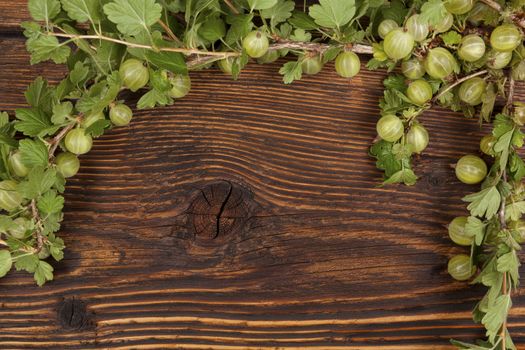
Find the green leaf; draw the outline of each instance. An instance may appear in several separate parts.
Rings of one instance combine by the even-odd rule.
[[[67,13],[70,18],[80,23],[89,21],[95,23],[100,19],[100,2],[97,0],[61,0],[62,6]]]
[[[103,6],[104,10],[110,21],[116,24],[118,29],[122,34],[131,35],[136,35],[145,30],[148,31],[150,27],[154,24],[161,18],[162,6],[153,0],[115,0]]]
[[[31,16],[34,20],[39,21],[44,21],[48,22],[50,20],[54,19],[60,12],[60,2],[57,0],[28,0],[28,8]]]
[[[423,23],[427,23],[433,26],[437,26],[444,21],[446,17],[448,12],[445,7],[443,0],[430,0],[423,3],[421,8],[420,19]]]
[[[64,255],[63,251],[65,247],[64,242],[63,240],[52,233],[48,234],[49,250],[51,254],[56,261],[58,261],[62,260]]]
[[[501,169],[505,169],[507,164],[509,154],[509,150],[512,139],[514,133],[514,129],[512,129],[507,132],[499,137],[497,141],[494,145],[493,148],[496,153],[500,153],[499,161]]]
[[[7,250],[0,250],[0,277],[4,277],[11,269],[12,265],[12,260],[10,252]]]
[[[399,0],[393,0],[390,2],[390,6],[386,6],[381,9],[381,12],[384,19],[391,19],[395,21],[400,25],[402,24],[404,20],[408,13],[408,10],[405,5],[403,1]]]
[[[515,221],[521,218],[522,214],[524,214],[525,212],[525,201],[519,201],[506,205],[505,210],[505,219]]]
[[[29,105],[35,108],[40,108],[44,109],[43,107],[51,104],[52,94],[52,90],[48,86],[47,82],[43,77],[38,77],[31,83],[25,92],[25,96],[27,101]]]
[[[452,30],[442,34],[440,36],[444,43],[448,46],[453,46],[457,45],[461,43],[462,36],[458,33],[457,32]]]
[[[54,213],[58,213],[62,211],[64,204],[64,197],[57,195],[57,193],[53,191],[48,191],[42,196],[38,199],[37,203],[37,207],[39,211],[46,215]]]
[[[24,135],[34,137],[38,136],[41,137],[51,134],[53,134],[58,130],[59,126],[54,125],[46,115],[39,109],[32,108],[30,109],[17,109],[16,114],[17,120],[14,125],[16,130],[22,132]]]
[[[24,198],[33,199],[49,191],[56,181],[57,173],[55,169],[49,169],[45,170],[40,166],[35,166],[29,173],[25,180],[18,184],[17,189]]]
[[[218,40],[223,38],[226,34],[226,26],[224,21],[220,17],[216,17],[208,20],[201,25],[198,30],[198,34],[203,38],[208,41],[213,43]]]
[[[23,139],[19,141],[19,149],[21,153],[21,158],[24,164],[29,167],[38,166],[46,167],[48,163],[48,149],[44,143],[39,140]]]
[[[253,20],[253,14],[243,14],[239,15],[234,15],[226,17],[226,21],[230,26],[226,36],[226,41],[228,44],[232,44],[236,42],[245,36],[250,32],[253,27],[252,18]]]
[[[287,21],[296,28],[298,28],[306,30],[314,30],[318,27],[314,20],[314,19],[304,12],[300,11],[294,11],[291,18]]]
[[[247,0],[249,6],[251,10],[251,11],[256,10],[262,10],[271,8],[277,4],[278,0]]]
[[[465,233],[469,236],[474,237],[475,244],[479,247],[482,243],[485,235],[485,231],[486,225],[483,221],[473,216],[469,216],[467,220],[467,222],[465,226]]]
[[[70,79],[73,84],[78,85],[84,81],[88,76],[89,70],[89,68],[79,61],[80,62],[76,62],[74,67],[69,74]]]
[[[377,158],[376,165],[378,169],[384,170],[385,174],[385,178],[389,178],[396,173],[402,169],[402,163],[395,155],[393,151],[393,143],[388,142],[383,140],[380,140],[372,145],[369,152],[371,156]]]
[[[105,129],[109,128],[111,126],[111,122],[106,119],[102,119],[104,120],[98,120],[92,124],[87,128],[86,129],[86,133],[90,135],[94,138],[96,138],[104,134]]]
[[[53,108],[53,114],[51,118],[51,122],[54,124],[62,124],[66,122],[67,118],[72,116],[71,115],[73,110],[73,106],[71,102],[67,101],[62,103],[54,105]]]
[[[487,330],[487,335],[492,343],[495,340],[512,304],[511,300],[510,295],[501,295],[496,298],[495,302],[490,305],[488,310],[482,320],[482,324],[484,325]]]
[[[492,218],[497,212],[501,201],[501,197],[495,185],[478,192],[465,196],[462,200],[466,202],[470,202],[467,208],[473,216],[484,217],[488,219]]]
[[[310,41],[312,37],[311,33],[304,31],[306,30],[301,29],[297,29],[293,32],[295,33],[290,36],[291,41],[306,42]]]
[[[330,28],[336,28],[338,29],[350,22],[355,13],[356,9],[354,0],[319,0],[319,4],[310,6],[309,10],[309,14],[319,26]]]
[[[397,74],[392,74],[394,75],[390,75],[383,81],[383,85],[388,89],[398,90],[399,91],[404,93],[405,92],[407,88],[406,79],[403,75]]]
[[[298,61],[291,61],[293,62],[288,62],[283,65],[284,66],[280,68],[279,73],[284,76],[283,77],[283,81],[285,84],[289,84],[293,82],[295,80],[300,80],[302,76],[302,70],[301,63]]]
[[[60,64],[65,63],[70,55],[71,51],[70,47],[66,45],[60,43],[57,38],[53,36],[41,35],[41,36],[27,40],[26,44],[27,50],[31,53],[31,57],[30,64],[36,64],[44,61],[51,60],[55,63]]]
[[[34,278],[37,283],[38,287],[44,285],[46,281],[54,280],[53,279],[53,273],[54,269],[51,265],[44,261],[39,261],[34,274]]]
[[[384,185],[389,184],[399,183],[403,183],[406,185],[414,185],[417,181],[417,177],[413,171],[413,170],[406,168],[403,169],[395,173],[390,177],[386,179],[383,183]]]
[[[274,27],[278,24],[284,22],[292,16],[292,12],[295,7],[295,2],[288,0],[283,1],[281,0],[271,8],[261,11],[261,16],[264,18],[269,19],[272,27]]]
[[[156,106],[165,106],[172,103],[173,101],[165,92],[159,91],[156,89],[152,89],[146,93],[141,97],[137,103],[137,108],[140,109],[154,108]]]
[[[502,273],[509,272],[511,276],[514,281],[519,281],[519,266],[521,266],[515,250],[511,250],[511,251],[501,256],[497,260],[497,271]]]
[[[160,52],[155,52],[150,50],[146,52],[146,59],[154,65],[159,68],[165,69],[171,72],[179,74],[187,74],[187,68],[186,63],[184,57],[181,53],[173,52],[168,52],[164,51]]]
[[[33,254],[29,255],[15,256],[16,260],[15,263],[15,267],[17,271],[24,270],[31,273],[35,272],[35,268],[36,269],[39,262],[37,255]]]

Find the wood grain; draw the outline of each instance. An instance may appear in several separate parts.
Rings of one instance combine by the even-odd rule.
[[[467,340],[482,336],[482,330],[471,322],[469,311],[484,290],[451,280],[445,271],[448,256],[463,250],[449,242],[445,226],[454,216],[466,214],[460,197],[476,189],[457,182],[449,165],[466,152],[476,153],[481,132],[475,121],[438,108],[425,114],[422,120],[431,133],[431,146],[417,161],[418,184],[413,187],[378,187],[381,176],[366,151],[374,137],[383,72],[364,71],[351,82],[338,78],[329,64],[320,74],[285,87],[276,73],[282,61],[268,66],[249,65],[238,81],[231,81],[215,69],[191,74],[193,90],[173,107],[137,112],[130,127],[115,129],[96,141],[93,151],[82,158],[81,173],[68,183],[66,217],[61,233],[67,245],[66,258],[56,265],[55,281],[39,289],[27,274],[13,273],[0,281],[0,349],[385,349],[450,349],[448,338]],[[2,28],[0,62],[0,109],[10,110],[24,106],[23,89],[36,76],[42,74],[55,83],[64,73],[62,67],[49,64],[31,66],[15,24],[27,18],[23,0],[0,3]],[[517,294],[509,324],[517,344],[525,344],[525,304]],[[518,96],[523,99],[525,90],[520,86]]]

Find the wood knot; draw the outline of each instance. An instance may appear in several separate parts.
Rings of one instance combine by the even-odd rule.
[[[189,207],[188,212],[190,229],[197,241],[204,242],[214,242],[233,235],[240,234],[242,231],[253,210],[253,204],[251,192],[239,185],[229,181],[223,180],[206,185],[195,194]]]
[[[73,330],[79,330],[89,328],[92,324],[90,319],[90,315],[87,310],[86,304],[82,300],[74,298],[66,298],[59,303],[57,311],[57,317],[60,324],[64,329]]]

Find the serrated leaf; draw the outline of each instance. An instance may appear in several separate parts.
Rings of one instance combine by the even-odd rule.
[[[16,114],[17,120],[14,125],[16,130],[22,132],[24,135],[34,137],[38,136],[41,137],[54,133],[58,130],[59,126],[54,125],[47,116],[47,115],[38,109],[32,108],[30,109],[17,109]]]
[[[29,255],[27,255],[15,256],[16,260],[15,263],[15,267],[17,271],[24,270],[28,272],[33,273],[37,267],[39,260],[37,256],[33,254]]]
[[[44,285],[46,281],[54,280],[53,279],[53,273],[54,269],[51,265],[44,261],[39,261],[35,270],[34,277],[35,281],[36,281],[38,286],[40,286]]]
[[[111,126],[111,122],[106,119],[102,119],[104,120],[98,120],[92,124],[87,128],[86,129],[86,133],[90,135],[94,138],[100,137],[100,136],[104,134],[105,129],[109,128]]]
[[[39,21],[48,21],[54,19],[60,12],[61,7],[60,6],[60,2],[57,0],[28,0],[28,8],[31,16],[34,20]]]
[[[469,216],[467,220],[467,222],[465,226],[465,233],[469,236],[474,237],[475,244],[479,247],[482,243],[485,235],[485,231],[486,225],[483,221],[473,216]]]
[[[264,18],[269,19],[272,27],[274,27],[278,24],[284,22],[292,16],[292,12],[295,7],[295,1],[286,0],[284,1],[280,1],[276,3],[273,7],[261,11],[261,16]]]
[[[492,218],[497,212],[501,201],[501,197],[499,192],[495,186],[491,186],[479,192],[475,193],[465,196],[462,200],[466,202],[470,202],[467,208],[471,212],[472,216],[485,217],[488,219]]]
[[[247,0],[249,6],[251,10],[251,11],[256,10],[261,10],[268,9],[276,5],[278,1],[279,0]]]
[[[247,35],[253,28],[253,24],[252,20],[253,18],[253,14],[242,14],[238,15],[232,15],[227,17],[226,20],[227,23],[231,25],[226,35],[226,41],[228,44],[232,44],[236,42]]]
[[[442,34],[440,36],[444,43],[448,46],[453,46],[457,45],[461,43],[462,37],[460,34],[455,31],[452,30]]]
[[[293,82],[295,80],[300,80],[302,76],[302,70],[301,63],[298,61],[291,61],[293,62],[288,62],[283,65],[284,66],[280,68],[279,73],[284,76],[283,77],[283,81],[285,84],[289,84]]]
[[[510,220],[515,221],[521,218],[522,214],[524,214],[525,212],[525,201],[519,201],[506,205],[505,210],[505,216],[506,220]]]
[[[60,103],[53,106],[53,114],[51,118],[51,122],[54,124],[61,124],[65,123],[66,119],[71,116],[73,110],[73,106],[71,102],[67,101],[66,102]]]
[[[49,191],[56,181],[56,177],[57,173],[55,169],[49,169],[45,170],[40,166],[35,166],[29,173],[25,180],[18,184],[17,189],[24,198],[34,199],[43,194]]]
[[[145,30],[148,31],[150,27],[154,24],[161,18],[162,6],[153,0],[115,0],[103,6],[104,10],[110,21],[116,24],[118,29],[122,34],[129,35],[136,35]]]
[[[24,94],[27,101],[29,105],[35,108],[42,108],[46,105],[51,104],[52,90],[48,87],[48,83],[45,79],[41,77],[37,77],[28,87]]]
[[[76,62],[74,67],[69,74],[70,79],[73,84],[78,85],[82,82],[87,78],[90,69],[81,62]]]
[[[55,63],[60,64],[65,63],[70,55],[71,51],[70,47],[66,45],[60,43],[56,37],[44,35],[39,35],[41,36],[27,40],[26,44],[27,50],[31,53],[31,57],[30,64],[36,64],[44,61],[51,60]]]
[[[521,266],[515,250],[511,250],[511,251],[501,256],[497,260],[497,271],[501,272],[501,273],[505,272],[509,272],[509,273],[514,281],[518,281],[519,277],[519,266]]]
[[[41,196],[37,201],[37,207],[39,211],[46,215],[54,213],[58,213],[62,211],[64,204],[64,197],[57,195],[57,193],[53,191],[48,191]]]
[[[24,139],[19,141],[19,149],[21,153],[21,157],[22,161],[25,165],[29,167],[40,166],[45,167],[48,163],[48,150],[46,146],[43,142],[39,140]]]
[[[97,0],[61,0],[62,6],[67,13],[70,18],[80,23],[89,21],[93,22],[97,22],[100,18],[100,2]]]
[[[510,297],[510,295],[501,295],[496,298],[495,302],[490,305],[488,310],[482,320],[482,324],[484,325],[487,330],[487,335],[492,343],[493,343],[505,319],[512,304]]]
[[[201,37],[210,42],[214,42],[218,40],[223,38],[226,34],[226,26],[224,20],[218,17],[208,19],[208,20],[201,25],[198,30],[198,33]]]
[[[338,29],[350,22],[355,13],[356,9],[354,0],[319,0],[319,4],[310,6],[309,10],[309,14],[317,24],[323,27]]]
[[[137,108],[140,109],[154,108],[156,106],[164,106],[170,104],[170,99],[168,95],[164,92],[159,91],[154,88],[146,93],[141,97],[137,103]]]
[[[405,168],[395,173],[384,181],[382,185],[398,183],[403,183],[406,185],[414,185],[417,181],[417,177],[413,171],[413,170]]]
[[[445,19],[448,13],[442,0],[430,0],[423,3],[419,19],[424,23],[428,23],[432,26],[437,26],[442,23]]]
[[[0,278],[4,276],[11,270],[12,264],[12,260],[10,252],[7,250],[0,250]]]
[[[148,61],[149,61],[154,65],[159,68],[165,69],[171,72],[179,74],[187,74],[187,68],[186,63],[184,57],[181,53],[175,52],[168,52],[164,51],[160,52],[156,52],[148,50],[145,55]]]
[[[296,28],[298,28],[306,30],[314,30],[318,27],[314,20],[314,19],[304,12],[300,11],[294,11],[291,18],[287,21]]]

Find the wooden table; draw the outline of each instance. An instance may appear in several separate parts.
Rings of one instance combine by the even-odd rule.
[[[469,340],[482,336],[482,329],[472,323],[469,312],[484,290],[453,281],[446,273],[447,257],[463,250],[450,243],[445,226],[454,216],[466,214],[461,197],[477,188],[459,184],[449,165],[466,152],[477,152],[481,132],[476,122],[439,108],[425,114],[422,120],[431,133],[431,146],[417,161],[418,184],[413,187],[378,187],[382,176],[366,153],[374,136],[384,71],[362,73],[351,82],[337,77],[331,64],[320,74],[285,87],[277,71],[283,61],[262,67],[251,63],[238,81],[232,81],[216,69],[191,73],[193,88],[188,97],[178,101],[173,107],[137,112],[131,127],[114,129],[96,141],[93,151],[82,158],[81,173],[68,183],[66,216],[61,232],[67,246],[66,258],[56,266],[55,280],[39,289],[26,273],[12,273],[0,281],[0,349],[391,349],[449,349],[448,338]],[[64,75],[63,67],[47,63],[30,67],[19,23],[29,18],[23,0],[0,2],[0,109],[10,111],[25,106],[23,90],[37,75],[44,75],[55,83]],[[525,302],[516,295],[509,326],[518,344],[525,346]],[[525,89],[520,87],[518,96],[523,100]]]

